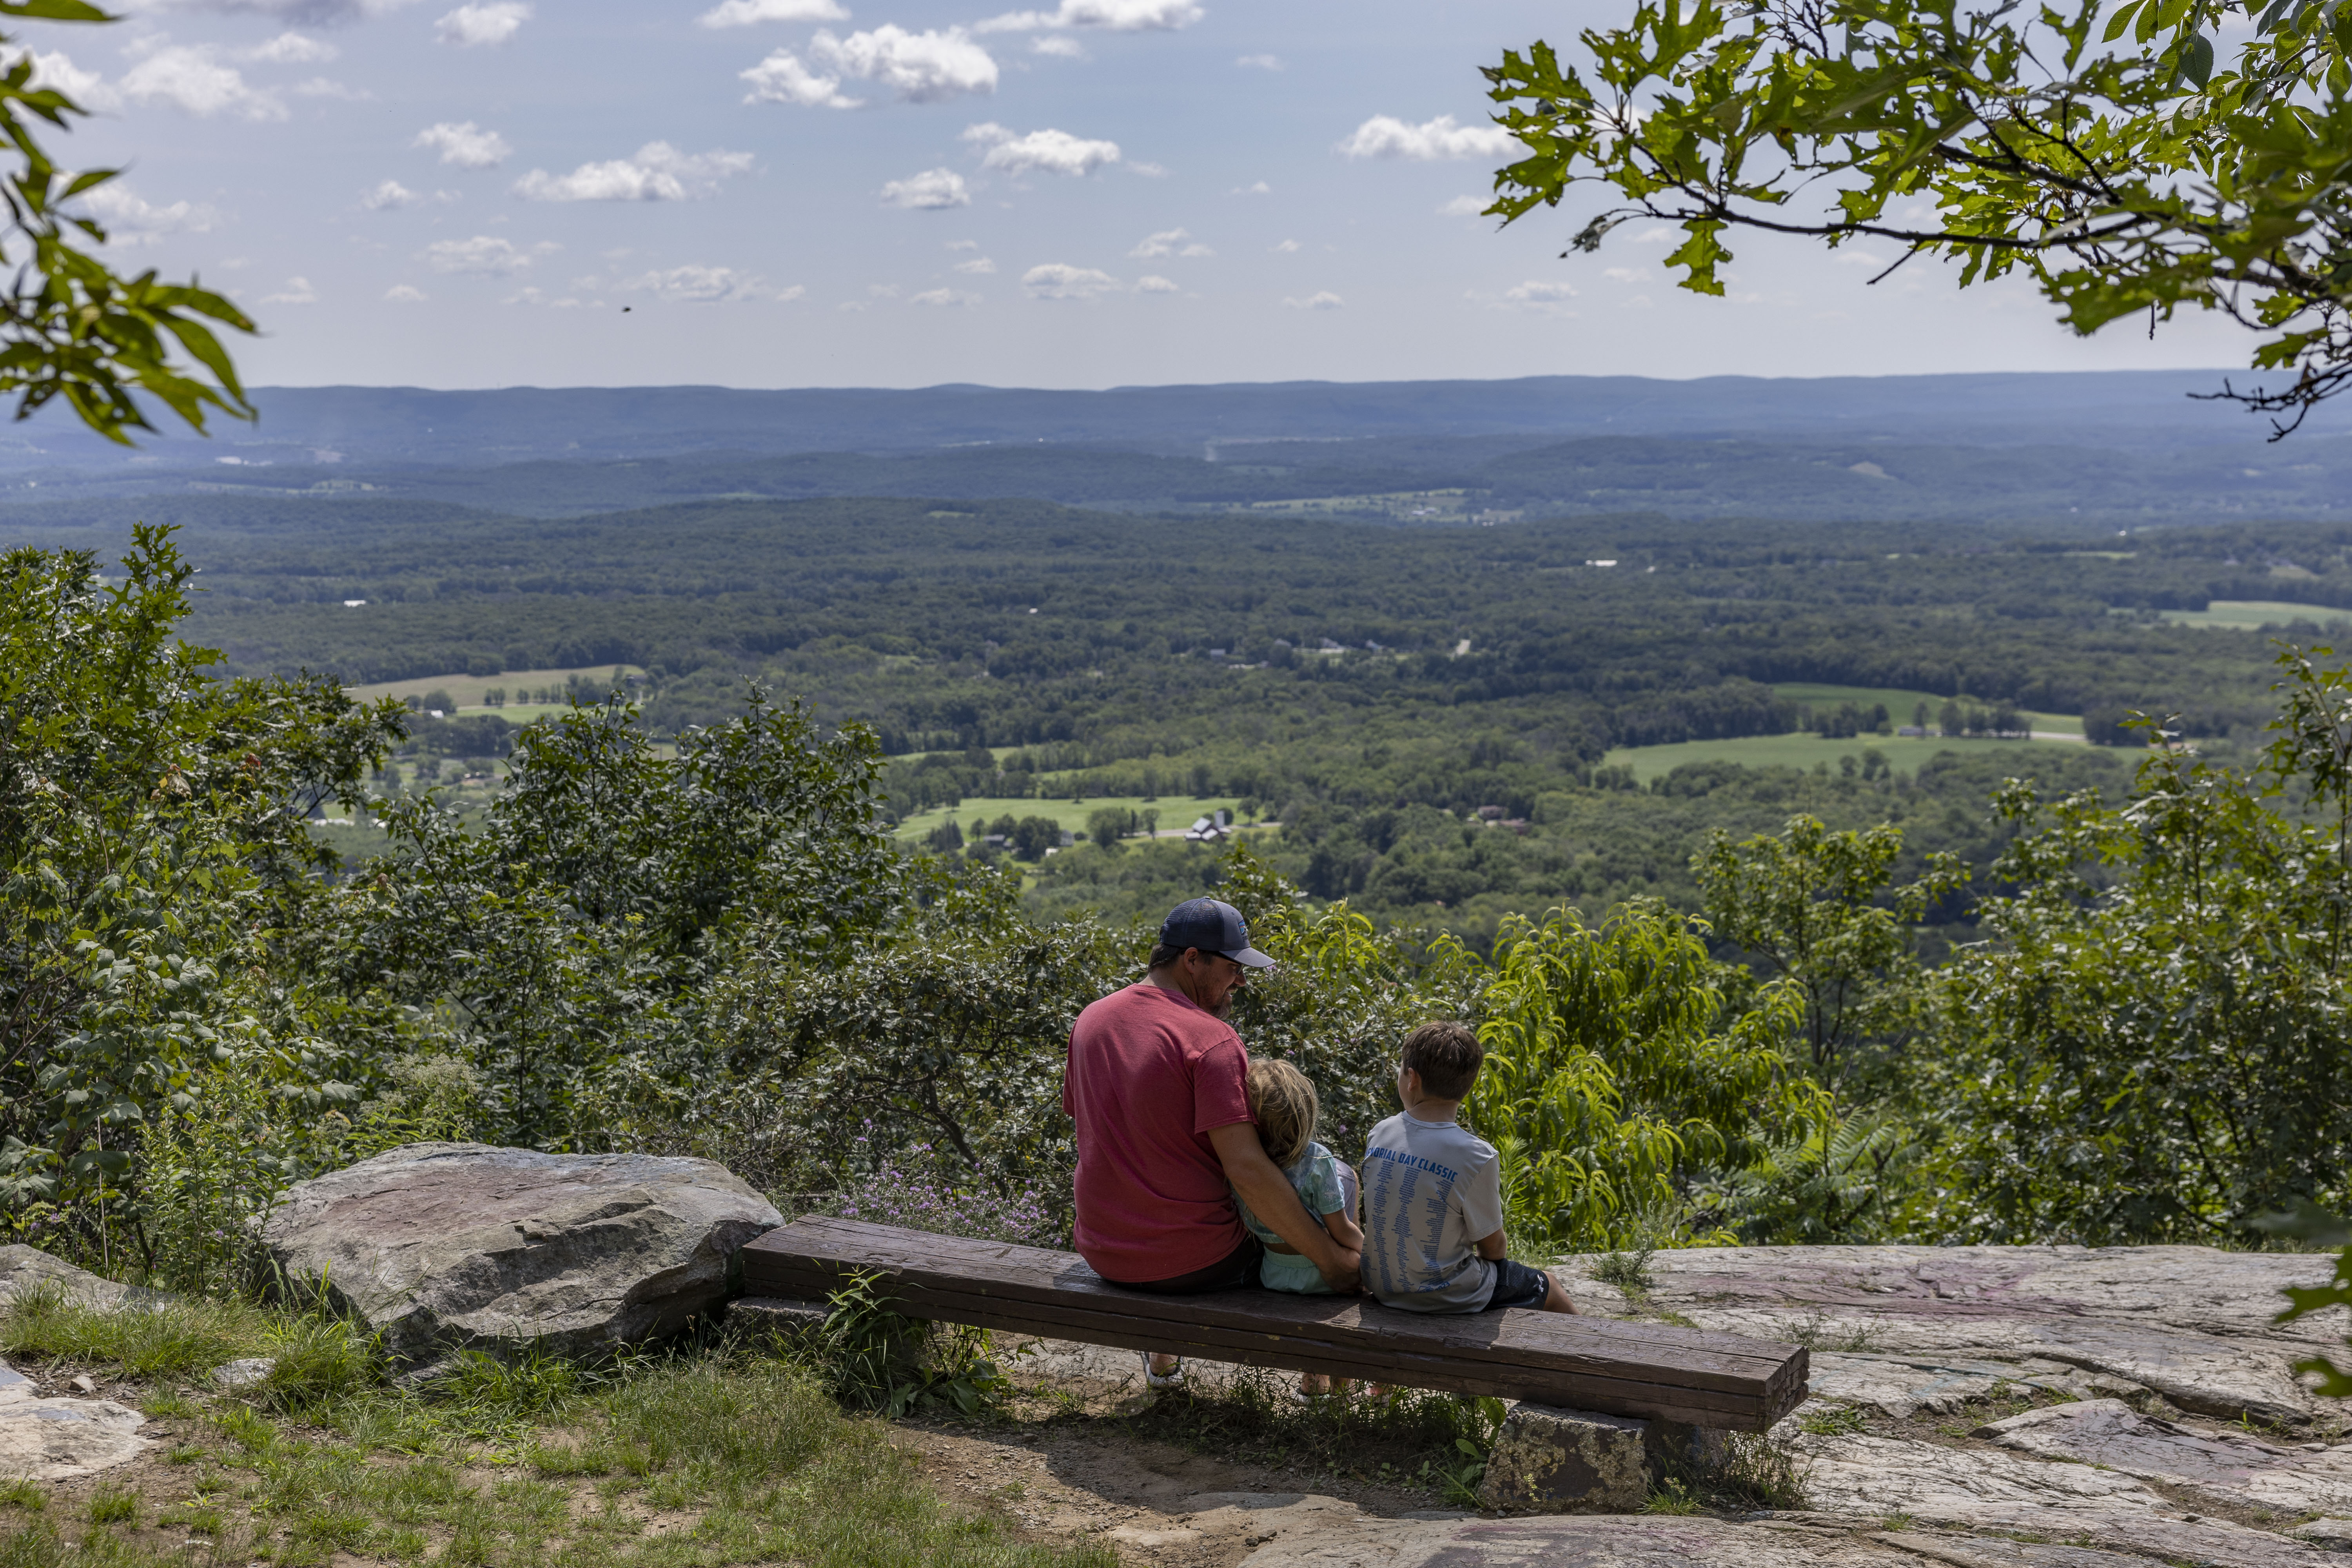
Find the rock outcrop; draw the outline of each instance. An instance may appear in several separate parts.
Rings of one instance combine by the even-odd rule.
[[[2095,1249],[2059,1247],[1726,1248],[1661,1253],[1649,1258],[1647,1287],[1626,1289],[1590,1279],[1591,1258],[1565,1258],[1555,1272],[1585,1313],[1652,1317],[1811,1346],[1811,1399],[1767,1439],[1785,1452],[1806,1508],[1731,1520],[1647,1516],[1380,1520],[1325,1503],[1310,1531],[1297,1509],[1268,1509],[1269,1539],[1246,1559],[1246,1568],[1524,1568],[1567,1563],[1584,1568],[2148,1568],[2155,1563],[2234,1568],[2347,1568],[2352,1553],[2352,1408],[2317,1395],[2293,1363],[2322,1351],[2344,1355],[2345,1313],[2277,1325],[2283,1287],[2321,1283],[2333,1258],[2175,1247]]]
[[[150,1446],[137,1432],[146,1420],[142,1413],[110,1400],[40,1396],[28,1378],[0,1363],[0,1480],[67,1481],[130,1461]]]
[[[262,1235],[273,1260],[289,1279],[321,1286],[332,1302],[383,1332],[388,1351],[413,1369],[460,1347],[512,1348],[535,1342],[555,1354],[586,1355],[676,1332],[724,1302],[733,1255],[749,1240],[781,1224],[781,1215],[748,1184],[710,1161],[631,1155],[562,1155],[476,1144],[426,1143],[404,1147],[296,1186],[267,1217]]]
[[[1587,1259],[1565,1259],[1560,1273],[1581,1311],[1666,1313],[1701,1327],[1810,1346],[1815,1394],[1905,1418],[1920,1408],[1952,1409],[2004,1379],[2079,1397],[2113,1397],[2146,1404],[2151,1394],[2191,1414],[2299,1426],[2320,1415],[2320,1404],[2292,1369],[2294,1362],[2344,1342],[2348,1326],[2338,1312],[2277,1326],[2285,1285],[2318,1285],[2332,1272],[2329,1259],[2305,1255],[2231,1253],[2199,1247],[1819,1247],[1704,1249],[1655,1253],[1647,1263],[1652,1283],[1633,1303],[1618,1289],[1582,1277]]]
[[[2045,1458],[2070,1460],[2202,1495],[2218,1507],[2252,1506],[2352,1518],[2352,1443],[2282,1445],[2240,1431],[2200,1432],[2170,1421],[2143,1416],[2116,1400],[2095,1400],[2048,1406],[1990,1423],[1973,1434],[2011,1449]]]

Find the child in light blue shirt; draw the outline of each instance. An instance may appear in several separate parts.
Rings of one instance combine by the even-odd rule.
[[[1265,1152],[1286,1175],[1305,1206],[1340,1247],[1360,1251],[1364,1237],[1355,1219],[1358,1195],[1357,1174],[1314,1138],[1320,1109],[1314,1086],[1298,1068],[1285,1061],[1253,1061],[1245,1078],[1246,1095]],[[1284,1242],[1235,1195],[1240,1219],[1265,1247],[1259,1280],[1267,1289],[1304,1294],[1332,1294],[1314,1263]],[[1345,1392],[1347,1380],[1341,1379],[1336,1388],[1325,1373],[1302,1374],[1301,1395]]]

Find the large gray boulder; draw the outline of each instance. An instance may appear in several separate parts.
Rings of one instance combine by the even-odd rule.
[[[323,1288],[331,1301],[378,1329],[395,1359],[414,1368],[459,1348],[511,1349],[533,1342],[559,1355],[583,1356],[673,1333],[725,1300],[733,1255],[748,1241],[782,1223],[782,1216],[751,1186],[711,1161],[634,1155],[570,1155],[467,1143],[423,1143],[403,1147],[294,1187],[266,1218],[261,1234],[271,1258],[290,1282]]]
[[[53,1289],[69,1302],[107,1310],[131,1305],[147,1305],[167,1299],[164,1293],[126,1285],[98,1276],[30,1246],[13,1244],[0,1247],[0,1307],[11,1302],[18,1293],[38,1289]]]

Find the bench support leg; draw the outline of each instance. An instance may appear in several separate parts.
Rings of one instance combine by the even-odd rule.
[[[1649,1422],[1627,1417],[1522,1403],[1508,1415],[1481,1481],[1478,1495],[1482,1507],[1533,1513],[1632,1513],[1640,1511],[1648,1497],[1655,1468],[1649,1451]]]

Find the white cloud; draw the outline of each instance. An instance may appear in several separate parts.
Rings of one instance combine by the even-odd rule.
[[[1679,230],[1666,226],[1654,226],[1633,237],[1633,243],[1670,243],[1682,237]]]
[[[80,201],[109,232],[110,243],[129,247],[156,244],[164,235],[196,234],[211,231],[218,218],[213,208],[183,200],[163,207],[150,203],[121,184],[110,182],[89,192]]]
[[[393,179],[385,179],[362,198],[362,205],[368,210],[374,211],[401,208],[415,205],[424,199],[420,194],[410,190]]]
[[[297,85],[292,90],[299,96],[316,98],[331,98],[347,101],[365,101],[373,100],[373,93],[322,77],[310,79]]]
[[[458,123],[439,122],[418,133],[411,146],[438,150],[441,163],[466,168],[485,168],[498,166],[513,150],[497,132],[481,130],[471,121]]]
[[[1863,267],[1875,269],[1884,268],[1886,264],[1885,259],[1879,255],[1864,250],[1847,248],[1842,248],[1834,254],[1833,260],[1842,265]]]
[[[278,64],[299,64],[321,62],[336,58],[340,51],[331,45],[289,30],[261,45],[239,52],[239,58],[258,62]]]
[[[1618,267],[1604,269],[1603,276],[1611,280],[1626,284],[1646,283],[1653,279],[1645,268],[1632,268]]]
[[[467,3],[436,19],[435,35],[437,42],[463,47],[496,46],[508,42],[534,14],[532,6],[522,0],[490,0],[487,3]]]
[[[123,96],[141,104],[167,104],[201,118],[227,113],[252,121],[287,119],[286,106],[272,93],[248,86],[236,68],[219,62],[209,48],[167,45],[155,48],[121,77],[120,85]]]
[[[1005,14],[979,23],[974,30],[983,32],[1085,28],[1123,32],[1179,29],[1200,20],[1205,13],[1194,0],[1062,0],[1055,11],[1023,11]]]
[[[959,253],[966,251],[976,251],[981,248],[978,241],[964,239],[947,243],[946,247],[950,253]]]
[[[960,27],[911,33],[892,24],[840,37],[820,29],[807,50],[815,70],[805,65],[789,49],[778,49],[760,65],[740,74],[754,87],[748,101],[781,101],[824,107],[852,108],[859,102],[838,91],[843,79],[874,81],[892,91],[903,102],[938,102],[968,94],[994,92],[1000,73],[994,59]]]
[[[941,288],[918,293],[910,297],[908,303],[933,307],[958,307],[979,303],[981,296],[945,288]]]
[[[1076,39],[1061,34],[1045,34],[1033,38],[1030,47],[1033,53],[1065,58],[1084,59],[1088,58],[1084,47]]]
[[[1342,308],[1344,302],[1339,295],[1327,290],[1316,293],[1303,300],[1286,298],[1282,302],[1286,308],[1314,310],[1329,310]]]
[[[1061,263],[1034,266],[1022,277],[1022,283],[1033,298],[1064,300],[1089,300],[1102,293],[1120,289],[1117,279],[1102,272]]]
[[[841,79],[837,76],[822,76],[812,71],[790,49],[778,49],[759,64],[738,74],[740,79],[752,83],[752,90],[743,101],[793,103],[807,107],[856,108],[865,100],[840,93]]]
[[[1271,54],[1256,54],[1241,57],[1235,62],[1238,67],[1279,72],[1286,68],[1283,60]]]
[[[668,269],[650,271],[635,279],[616,283],[617,289],[649,292],[661,300],[677,302],[712,303],[797,299],[805,291],[800,285],[780,290],[770,288],[761,278],[724,267],[688,265]],[[575,287],[593,286],[593,279],[575,280]]]
[[[16,50],[0,53],[0,68],[13,68],[29,55],[34,68],[28,85],[36,89],[49,89],[63,93],[86,110],[109,110],[120,107],[120,95],[108,86],[100,73],[78,68],[63,51],[42,53]]]
[[[992,58],[960,28],[909,33],[891,24],[838,39],[821,30],[812,41],[811,54],[830,68],[861,80],[873,80],[893,90],[904,102],[942,101],[963,94],[993,92],[998,81],[998,68]]]
[[[749,172],[754,160],[751,153],[718,151],[698,155],[683,154],[667,142],[656,142],[640,148],[631,158],[582,164],[570,174],[556,177],[535,168],[515,184],[514,193],[529,200],[551,202],[684,200],[714,195],[721,180]]]
[[[1478,216],[1490,205],[1487,199],[1471,195],[1463,195],[1453,198],[1436,209],[1438,215],[1454,217]]]
[[[536,259],[532,253],[520,249],[504,237],[479,236],[462,240],[441,240],[427,247],[422,257],[436,272],[506,276],[528,268]],[[554,247],[543,245],[541,251]]]
[[[1084,176],[1103,166],[1119,162],[1121,155],[1118,144],[1108,141],[1083,139],[1052,128],[1018,135],[995,123],[984,123],[969,128],[961,137],[966,142],[987,144],[990,149],[982,161],[984,167],[1016,174],[1036,170],[1069,176]]]
[[[1578,297],[1578,290],[1568,282],[1549,280],[1528,280],[1504,291],[1499,300],[1486,298],[1486,302],[1502,309],[1517,310],[1558,318],[1574,318],[1577,312],[1567,308],[1565,302]],[[1476,300],[1482,297],[1474,292],[1470,297]]]
[[[1131,258],[1144,258],[1174,256],[1188,258],[1202,258],[1215,255],[1211,247],[1192,240],[1186,230],[1180,228],[1151,234],[1128,253]]]
[[[307,279],[297,276],[289,278],[280,290],[262,297],[262,304],[309,305],[318,303],[318,294]]]
[[[1165,177],[1168,172],[1164,166],[1154,163],[1129,161],[1124,165],[1132,173],[1150,178],[1159,178]]]
[[[769,22],[824,22],[845,20],[849,14],[833,0],[722,0],[721,4],[698,17],[698,25],[709,29],[749,26]]]
[[[997,269],[992,258],[979,257],[954,264],[953,268],[956,272],[972,275],[992,275]]]
[[[1269,248],[1274,252],[1279,254],[1290,254],[1297,252],[1301,247],[1300,242],[1290,238],[1286,238]]]
[[[1174,293],[1181,292],[1180,287],[1171,279],[1154,275],[1139,278],[1135,285],[1136,291],[1141,293]]]
[[[971,197],[965,182],[960,174],[943,167],[922,172],[903,180],[888,182],[881,188],[880,196],[883,205],[915,210],[939,210],[970,205]]]
[[[1248,186],[1235,188],[1228,193],[1232,195],[1271,195],[1271,187],[1265,181],[1258,181]]]
[[[1524,148],[1507,132],[1496,126],[1458,126],[1451,115],[1441,116],[1415,126],[1391,116],[1381,115],[1367,120],[1335,149],[1346,157],[1434,161],[1500,156]]]
[[[413,304],[425,302],[428,298],[423,291],[410,285],[401,284],[389,289],[383,298],[384,301],[398,304]]]

